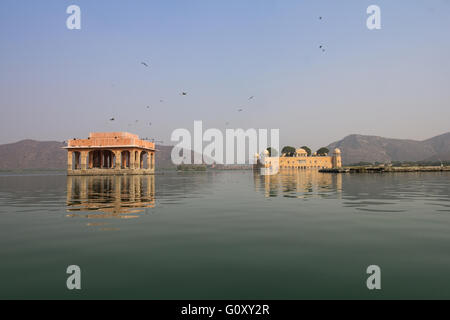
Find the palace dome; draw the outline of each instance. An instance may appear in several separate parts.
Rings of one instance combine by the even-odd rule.
[[[296,154],[303,155],[307,155],[307,151],[304,149],[300,148],[296,150]]]
[[[341,150],[339,148],[335,148],[337,149],[334,149],[334,153],[337,154],[341,154]]]

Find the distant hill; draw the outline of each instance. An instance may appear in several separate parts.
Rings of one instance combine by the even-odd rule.
[[[431,156],[425,160],[437,160],[446,161],[450,160],[450,131],[449,133],[443,134],[429,139],[424,141],[424,142],[433,147],[436,152],[436,154]]]
[[[52,141],[23,140],[15,143],[0,145],[0,170],[34,169],[67,169],[67,153],[62,142]],[[170,168],[175,167],[171,161],[171,154],[172,146],[156,145],[157,152],[155,160],[157,168]]]
[[[450,132],[423,141],[396,139],[392,139],[376,136],[370,136],[353,134],[348,136],[343,139],[333,143],[326,147],[330,150],[337,148],[341,149],[344,164],[348,164],[362,162],[378,162],[387,163],[393,161],[437,161],[439,160],[446,161],[450,160]]]
[[[64,145],[62,142],[50,141],[23,140],[18,142],[9,144],[0,145],[0,169],[63,169],[67,167],[67,157],[65,149],[61,149]]]
[[[156,145],[157,153],[156,151],[155,164],[157,169],[164,169],[177,167],[172,163],[171,158],[171,154],[173,147],[174,146],[160,145]]]

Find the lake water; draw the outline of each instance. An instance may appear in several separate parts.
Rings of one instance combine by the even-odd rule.
[[[310,172],[284,172],[276,176],[261,176],[250,171],[213,171],[192,173],[165,172],[152,176],[118,177],[66,177],[64,173],[18,174],[0,175],[0,298],[64,298],[213,299],[250,299],[369,298],[450,298],[450,173],[347,174],[339,175]],[[377,264],[381,269],[381,291],[369,291],[366,286],[366,267]],[[77,264],[81,269],[81,291],[66,289],[66,267]]]

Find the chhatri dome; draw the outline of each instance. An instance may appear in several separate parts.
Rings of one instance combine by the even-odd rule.
[[[301,148],[300,148],[296,150],[296,154],[299,155],[303,155],[301,156],[307,155],[307,151],[305,149]]]
[[[339,148],[335,148],[334,151],[335,154],[341,154],[341,150]]]

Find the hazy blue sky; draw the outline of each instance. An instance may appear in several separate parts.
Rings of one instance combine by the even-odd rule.
[[[204,120],[204,127],[224,128],[227,121],[232,128],[280,128],[281,144],[306,145],[318,148],[352,133],[370,134],[398,138],[424,139],[450,130],[450,62],[450,0],[413,1],[347,0],[338,1],[262,0],[107,1],[63,0],[42,1],[2,0],[0,4],[0,144],[27,138],[43,140],[63,140],[74,137],[86,137],[90,131],[129,131],[145,137],[156,137],[168,144],[171,132],[178,127],[193,128],[193,120]],[[366,28],[366,8],[371,4],[380,5],[382,12],[382,30],[371,31]],[[82,30],[66,29],[66,8],[71,4],[80,5],[82,12]],[[140,62],[146,61],[151,67],[145,68]],[[189,96],[181,96],[180,91],[187,91]],[[321,52],[320,45],[324,45],[326,52]],[[108,121],[113,116],[117,121]]]

